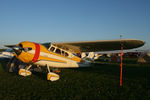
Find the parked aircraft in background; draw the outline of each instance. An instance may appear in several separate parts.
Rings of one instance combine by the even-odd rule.
[[[10,59],[14,56],[13,51],[12,53],[10,49],[5,50],[7,51],[0,52],[0,60],[2,60],[7,59],[5,60]]]
[[[54,81],[58,80],[59,79],[59,75],[51,71],[50,69],[67,68],[73,68],[86,67],[90,66],[91,63],[93,63],[93,53],[90,53],[88,56],[84,55],[83,57],[82,53],[85,52],[96,52],[101,51],[120,50],[122,44],[124,47],[124,49],[131,49],[143,46],[144,44],[144,42],[140,40],[130,39],[123,39],[119,40],[107,40],[99,41],[101,40],[95,41],[90,41],[70,42],[66,42],[56,43],[58,42],[50,43],[46,43],[40,44],[32,42],[26,41],[20,43],[16,45],[6,45],[6,47],[12,47],[15,53],[14,56],[19,60],[27,64],[28,66],[24,69],[20,69],[18,73],[20,74],[18,75],[26,76],[31,75],[30,67],[31,69],[32,65],[36,65],[38,67],[47,67],[48,72],[47,76],[47,80]],[[14,61],[12,60],[11,60],[12,62]]]

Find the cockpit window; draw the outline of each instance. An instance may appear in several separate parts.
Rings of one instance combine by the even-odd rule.
[[[61,50],[60,49],[56,49],[56,53],[61,54]]]
[[[42,45],[46,47],[48,49],[50,47],[51,43],[42,43]]]
[[[66,56],[70,56],[69,55],[67,52],[63,51],[62,50],[62,55],[68,57]]]
[[[51,46],[50,51],[54,52],[55,48],[53,46],[52,48]]]
[[[66,57],[70,55],[69,54],[65,52],[65,55]]]
[[[62,53],[63,57],[65,54],[65,52],[63,50]]]

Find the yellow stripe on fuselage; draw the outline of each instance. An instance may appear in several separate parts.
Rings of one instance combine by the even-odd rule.
[[[16,56],[18,59],[25,63],[31,63],[32,60],[34,56],[34,54],[23,52],[18,56]],[[38,60],[44,60],[56,62],[63,63],[67,63],[64,61],[52,58],[41,56],[39,56]]]
[[[62,55],[52,52],[48,51],[48,53],[53,55],[61,57],[72,60],[79,62],[81,61],[81,58],[80,58],[76,56],[75,56],[72,58],[66,57]]]
[[[64,61],[52,58],[41,56],[40,55],[38,60],[44,60],[56,62],[63,63],[67,63]]]

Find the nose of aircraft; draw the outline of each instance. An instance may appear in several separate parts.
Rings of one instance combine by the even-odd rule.
[[[24,48],[18,47],[20,46],[16,46],[14,47],[13,48],[14,52],[18,55],[20,55],[23,49]]]

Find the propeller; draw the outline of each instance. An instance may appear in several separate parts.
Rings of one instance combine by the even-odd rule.
[[[6,45],[4,46],[12,49],[12,51],[13,51],[18,55],[20,55],[23,49],[22,45],[16,46],[18,45]]]
[[[5,45],[5,47],[12,48],[13,51],[18,55],[20,55],[23,50],[25,51],[32,50],[32,48],[23,48],[22,44],[19,44],[19,46],[17,45]]]
[[[20,55],[22,51],[23,50],[25,49],[20,46],[15,46],[14,48],[13,46],[13,51],[18,55]]]
[[[24,44],[20,43],[16,45],[6,45],[4,46],[12,49],[12,52],[16,53],[15,54],[9,61],[6,67],[6,70],[10,72],[18,72],[19,66],[20,64],[25,67],[27,66],[23,63],[23,62],[18,59],[19,55],[21,55],[21,53],[30,51],[31,49],[32,51],[32,47],[28,46],[30,47],[26,47],[22,45]]]

